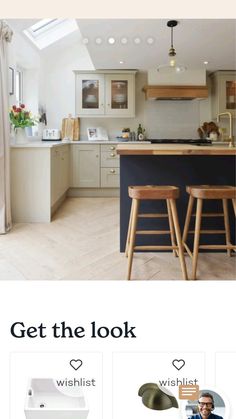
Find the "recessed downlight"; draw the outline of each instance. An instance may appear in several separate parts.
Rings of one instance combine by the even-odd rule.
[[[82,42],[85,46],[86,45],[89,43],[89,39],[87,38],[83,38]]]
[[[123,62],[125,61],[121,60],[119,62],[121,65],[125,63]]]
[[[109,37],[108,39],[108,43],[111,45],[115,44],[115,38],[113,37]]]
[[[208,61],[204,61],[204,65],[207,65],[209,62]]]

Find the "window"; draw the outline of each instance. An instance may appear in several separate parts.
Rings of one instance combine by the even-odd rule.
[[[32,26],[28,29],[26,30],[35,38],[36,38],[41,34],[55,26],[55,25],[60,23],[63,20],[61,19],[44,19],[42,20],[41,20]]]
[[[77,23],[75,19],[43,19],[22,32],[41,50],[46,47],[60,39],[64,37],[78,29]]]
[[[15,78],[15,90],[16,104],[19,106],[20,103],[23,103],[23,71],[20,69],[16,69]]]

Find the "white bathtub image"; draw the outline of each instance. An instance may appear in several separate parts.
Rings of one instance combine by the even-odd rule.
[[[25,405],[25,413],[26,419],[87,419],[89,411],[88,407],[81,389],[76,389],[68,387],[64,388],[58,387],[53,379],[49,378],[34,378],[30,380],[27,390],[27,393]]]

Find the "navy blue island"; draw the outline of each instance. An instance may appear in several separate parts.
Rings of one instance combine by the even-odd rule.
[[[124,253],[130,212],[131,201],[128,195],[128,186],[133,185],[171,185],[180,187],[180,199],[177,200],[177,208],[181,230],[183,230],[189,195],[186,192],[186,185],[228,185],[235,186],[236,152],[236,148],[225,145],[209,145],[200,146],[188,144],[154,144],[120,143],[117,148],[117,152],[120,156],[120,251]],[[137,235],[137,245],[158,244],[169,245],[169,236],[147,236]],[[142,203],[143,212],[166,212],[165,201],[147,201]],[[165,229],[167,220],[158,218],[157,220],[140,219],[140,229],[148,229],[152,230],[156,227],[152,223],[157,223],[157,229]],[[204,231],[204,223],[207,223],[207,229],[222,229],[223,218],[219,217],[220,218],[204,219],[202,228]],[[222,212],[222,202],[212,200],[205,203],[204,212]],[[235,220],[232,203],[228,202],[230,222],[231,236],[231,242],[235,244]],[[201,237],[201,242],[209,244],[213,238],[215,244],[225,244],[225,240],[224,235],[214,235],[214,238],[203,234]],[[192,240],[190,236],[189,241],[190,247],[192,244]]]

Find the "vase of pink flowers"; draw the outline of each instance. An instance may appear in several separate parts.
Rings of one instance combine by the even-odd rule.
[[[25,130],[26,127],[30,127],[35,125],[36,119],[32,116],[31,112],[26,109],[24,104],[20,104],[19,106],[13,105],[11,109],[9,114],[10,120],[11,125],[14,127],[15,135],[15,140],[16,144],[23,144],[27,142],[27,136]]]

